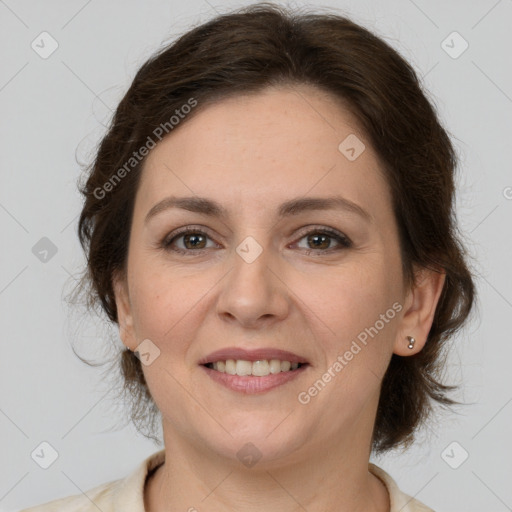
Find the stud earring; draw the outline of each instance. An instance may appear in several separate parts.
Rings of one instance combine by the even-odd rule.
[[[414,348],[415,338],[410,336],[407,336],[407,338],[409,342],[408,347],[409,349],[413,349]]]

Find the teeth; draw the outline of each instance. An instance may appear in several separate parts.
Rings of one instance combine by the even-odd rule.
[[[274,360],[270,360],[269,365],[269,367],[270,373],[275,374],[280,373],[282,369],[282,363],[278,360],[272,359]]]
[[[255,361],[251,364],[250,365],[250,370],[252,375],[257,376],[265,376],[270,374],[270,366],[268,361],[267,360],[264,360],[260,361]]]
[[[236,374],[236,363],[235,361],[230,359],[226,361],[225,366],[225,372],[229,374],[234,375]],[[215,370],[222,371],[220,370],[219,370],[218,363],[214,363],[213,365]]]
[[[252,363],[248,361],[242,360],[237,360],[236,363],[236,374],[240,376],[244,376],[251,375],[252,369]]]
[[[292,371],[299,368],[299,363],[287,361],[282,361],[274,359],[270,360],[260,360],[252,362],[245,360],[239,360],[227,359],[229,360],[211,363],[211,368],[222,373],[227,373],[231,375],[246,376],[266,376],[270,374],[276,374],[282,372]]]

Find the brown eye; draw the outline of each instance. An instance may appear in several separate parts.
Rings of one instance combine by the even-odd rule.
[[[167,250],[182,253],[190,253],[216,247],[218,246],[212,241],[213,245],[208,246],[208,240],[212,239],[204,232],[196,228],[186,228],[167,237],[161,242],[161,247]]]
[[[331,241],[331,237],[323,234],[315,234],[307,236],[308,243],[312,249],[328,249],[330,245]]]
[[[187,234],[182,237],[184,246],[189,249],[205,248],[206,237],[201,234],[194,233],[196,234]]]
[[[312,251],[316,251],[328,253],[350,247],[352,246],[352,242],[345,236],[338,232],[325,229],[320,230],[318,229],[306,233],[300,238],[297,246],[302,249],[308,254]],[[306,240],[306,246],[300,246],[302,240]]]

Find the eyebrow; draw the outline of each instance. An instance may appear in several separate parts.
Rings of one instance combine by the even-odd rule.
[[[347,199],[340,196],[331,196],[329,197],[306,197],[293,199],[281,204],[277,214],[279,218],[283,218],[309,211],[326,210],[336,209],[341,210],[358,215],[366,221],[371,223],[373,219],[371,215],[359,205]],[[153,206],[146,215],[145,221],[146,223],[152,218],[162,212],[172,208],[178,208],[204,215],[220,218],[229,218],[229,212],[218,203],[210,199],[196,196],[186,197],[179,197],[171,196],[162,200]]]

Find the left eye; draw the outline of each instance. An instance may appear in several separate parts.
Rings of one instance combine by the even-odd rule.
[[[325,250],[333,249],[332,244],[333,240],[338,244],[338,248],[347,248],[351,246],[349,239],[342,235],[335,232],[325,231],[311,231],[298,240],[305,240],[308,247],[302,247],[298,245],[299,248],[306,249],[307,251],[314,250],[327,251]]]

